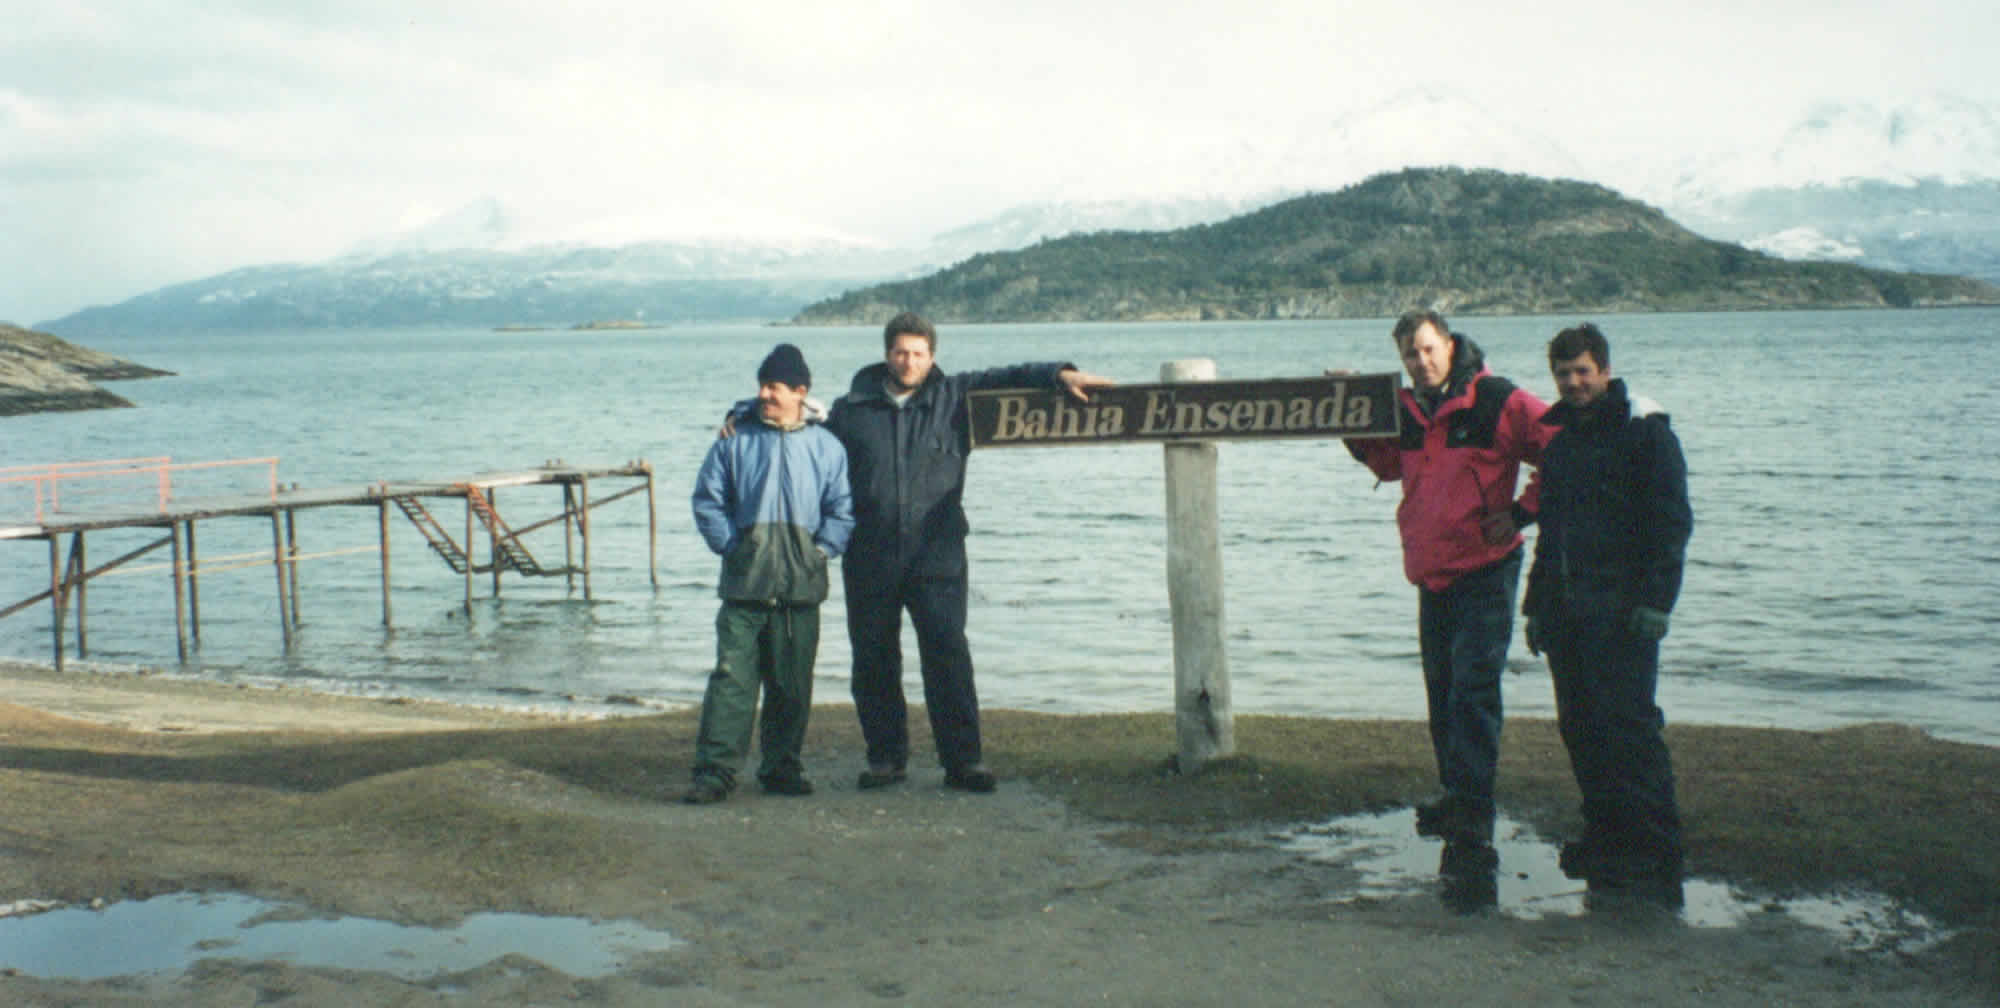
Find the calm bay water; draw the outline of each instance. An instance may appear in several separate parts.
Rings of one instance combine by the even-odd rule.
[[[692,530],[686,495],[724,405],[753,391],[756,362],[781,339],[802,346],[829,401],[880,349],[878,329],[720,326],[601,332],[429,330],[152,334],[92,344],[179,376],[114,386],[140,409],[5,418],[3,465],[167,455],[180,463],[278,455],[278,479],[306,486],[459,476],[559,460],[588,467],[649,459],[658,471],[660,588],[647,584],[643,495],[593,512],[593,602],[552,580],[509,579],[496,600],[483,577],[470,618],[461,610],[462,583],[401,519],[392,529],[394,629],[381,627],[373,509],[300,511],[298,541],[306,554],[351,551],[302,564],[303,630],[283,654],[268,564],[204,577],[201,651],[175,667],[170,581],[161,570],[98,579],[90,591],[91,661],[144,665],[235,681],[285,681],[349,692],[595,710],[610,696],[696,703],[712,658],[715,561]],[[1886,719],[1949,737],[2000,745],[2000,616],[1992,605],[2000,568],[2000,452],[2000,368],[1990,350],[2000,310],[1600,316],[1614,344],[1614,371],[1672,412],[1689,460],[1697,523],[1684,594],[1663,657],[1662,702],[1671,721],[1810,727]],[[973,645],[986,706],[1069,712],[1171,709],[1172,678],[1158,446],[980,451],[971,462]],[[1402,579],[1392,515],[1397,496],[1330,442],[1226,443],[1220,457],[1229,659],[1239,712],[1421,719],[1413,589]],[[1151,382],[1169,359],[1210,357],[1228,378],[1312,375],[1329,366],[1396,371],[1386,320],[1294,323],[946,326],[938,358],[952,370],[1058,357],[1126,382]],[[1541,348],[1569,318],[1456,319],[1500,371],[1547,399],[1553,395]],[[0,541],[0,606],[46,587],[46,546],[38,541]],[[203,560],[270,550],[269,521],[227,518],[200,525]],[[825,612],[818,699],[845,701],[848,657],[838,587]],[[1517,644],[1506,691],[1510,714],[1553,715],[1546,669]],[[0,620],[0,654],[46,662],[51,647],[44,605]],[[508,490],[501,509],[517,527],[558,511],[556,490]],[[143,531],[91,535],[94,563],[151,541]],[[561,532],[530,534],[530,549],[560,557]],[[0,516],[19,513],[19,495],[0,495]]]

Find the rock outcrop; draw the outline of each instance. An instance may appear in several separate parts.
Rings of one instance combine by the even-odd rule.
[[[141,365],[93,349],[77,346],[50,334],[0,323],[0,417],[38,412],[130,407],[131,402],[98,386],[94,382],[166,376],[169,372]]]

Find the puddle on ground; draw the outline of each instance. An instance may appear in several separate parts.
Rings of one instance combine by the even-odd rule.
[[[1782,900],[1755,895],[1722,883],[1690,877],[1683,886],[1683,905],[1676,913],[1682,924],[1703,928],[1737,928],[1776,914],[1831,933],[1847,948],[1859,951],[1917,952],[1940,941],[1949,934],[1919,914],[1877,894],[1853,893]],[[1282,849],[1350,867],[1361,875],[1356,891],[1341,899],[1386,898],[1433,892],[1452,900],[1453,892],[1439,881],[1441,842],[1416,836],[1413,809],[1387,813],[1344,817],[1277,835]],[[1493,892],[1487,894],[1486,905],[1503,915],[1521,920],[1587,914],[1585,883],[1565,877],[1558,866],[1558,847],[1535,834],[1531,828],[1502,816],[1496,823],[1494,847],[1500,859]]]
[[[73,907],[43,911],[39,900],[6,905],[16,916],[0,915],[0,968],[45,978],[89,980],[156,972],[177,972],[202,959],[275,960],[299,965],[378,971],[413,980],[471,969],[510,954],[519,954],[576,977],[601,977],[625,967],[629,957],[681,945],[669,934],[632,923],[504,913],[479,913],[448,929],[407,926],[369,918],[320,916],[309,910],[237,894],[184,893],[93,908]],[[1677,916],[1687,927],[1735,928],[1778,916],[1826,931],[1853,951],[1919,952],[1949,935],[1929,920],[1876,894],[1858,893],[1788,899],[1766,898],[1711,880],[1688,879]],[[1411,809],[1344,817],[1277,835],[1281,849],[1315,860],[1337,863],[1359,873],[1354,890],[1334,897],[1342,902],[1435,894],[1454,899],[1439,877],[1440,842],[1416,837]],[[1495,826],[1499,869],[1479,904],[1504,916],[1527,920],[1588,914],[1584,884],[1562,875],[1556,847],[1524,825],[1502,816]]]
[[[202,959],[275,960],[301,965],[377,971],[415,980],[473,968],[514,953],[577,977],[600,977],[619,970],[631,955],[665,949],[680,943],[666,933],[628,922],[595,922],[578,918],[480,912],[449,928],[418,927],[359,917],[324,917],[293,905],[277,904],[238,894],[180,894],[111,904],[99,909],[75,907],[0,919],[0,967],[39,977],[87,980],[154,972],[178,972]]]

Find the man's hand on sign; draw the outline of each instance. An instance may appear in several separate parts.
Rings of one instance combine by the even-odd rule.
[[[1073,369],[1062,370],[1058,376],[1065,386],[1069,394],[1080,401],[1088,401],[1090,391],[1094,389],[1114,387],[1116,382],[1110,379]]]

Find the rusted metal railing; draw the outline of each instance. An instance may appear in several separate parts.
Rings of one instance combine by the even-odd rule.
[[[174,478],[177,473],[263,466],[267,470],[264,493],[274,500],[278,492],[277,457],[266,457],[206,462],[176,463],[168,456],[125,459],[68,462],[0,468],[0,488],[25,485],[32,488],[34,507],[33,519],[38,523],[63,510],[64,487],[73,484],[88,485],[114,479],[143,479],[153,487],[155,512],[164,514],[172,507],[175,491]],[[128,494],[120,498],[128,506],[134,505]]]

